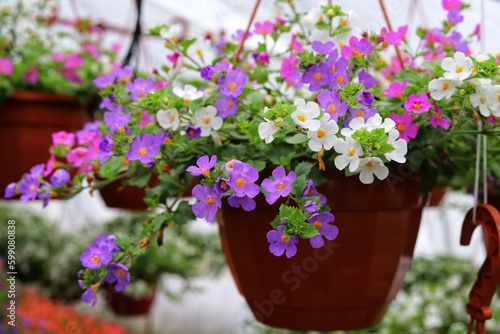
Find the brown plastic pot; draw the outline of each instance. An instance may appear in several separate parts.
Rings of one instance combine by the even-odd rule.
[[[98,190],[101,196],[106,205],[111,208],[118,208],[122,209],[142,211],[147,209],[148,205],[143,201],[146,196],[145,188],[140,188],[132,186],[123,186],[120,181],[115,181]]]
[[[79,103],[76,97],[47,93],[21,91],[15,93],[0,105],[0,140],[3,144],[1,159],[2,170],[0,180],[0,190],[3,198],[3,191],[8,184],[20,180],[24,173],[28,173],[31,167],[37,164],[46,163],[50,156],[49,149],[52,143],[52,132],[63,131],[73,132],[79,130],[90,119],[87,109]]]
[[[150,282],[149,285],[151,286],[152,290],[151,294],[147,294],[140,297],[135,297],[128,295],[123,292],[117,293],[113,293],[110,298],[109,304],[115,314],[119,315],[128,316],[134,316],[145,315],[149,313],[154,302],[155,297],[157,288],[156,282]]]
[[[448,187],[439,187],[432,190],[429,195],[428,202],[428,206],[431,207],[436,207],[440,205],[445,195],[448,193],[449,189]]]
[[[248,212],[224,206],[218,218],[222,245],[231,271],[240,292],[244,296],[256,319],[267,325],[296,330],[315,330],[319,331],[348,330],[367,328],[379,323],[387,308],[400,289],[410,264],[419,227],[422,210],[426,202],[426,196],[420,193],[420,178],[416,176],[406,178],[403,182],[394,184],[389,180],[401,180],[389,177],[386,181],[377,181],[370,185],[363,185],[356,176],[348,178],[337,172],[327,174],[328,182],[318,190],[326,196],[335,218],[334,224],[339,227],[339,235],[335,240],[326,242],[323,248],[313,249],[307,240],[301,240],[298,245],[298,253],[290,259],[274,256],[269,252],[266,234],[271,228],[269,224],[277,215],[277,207],[271,208],[261,200],[254,211]]]

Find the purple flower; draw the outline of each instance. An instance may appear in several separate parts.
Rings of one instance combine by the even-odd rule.
[[[374,100],[374,96],[367,90],[361,90],[358,94],[357,98],[357,102],[361,104],[362,105],[367,107],[372,105]]]
[[[40,184],[38,178],[35,176],[29,174],[25,174],[23,178],[19,184],[19,190],[21,194],[20,200],[21,202],[25,202],[29,200],[35,200],[37,196]]]
[[[186,130],[186,134],[189,139],[193,139],[198,138],[201,134],[201,128],[192,126],[187,126],[185,132]]]
[[[129,91],[130,91],[131,99],[135,101],[136,100],[140,98],[145,97],[149,92],[153,91],[154,83],[154,79],[152,78],[142,79],[144,78],[137,78],[132,82],[128,82],[126,86]]]
[[[105,162],[113,155],[114,151],[114,142],[111,135],[107,134],[101,141],[99,145],[99,148],[98,159],[101,165]]]
[[[213,79],[215,72],[212,66],[209,65],[201,69],[200,73],[201,77],[202,78],[206,80],[210,81]]]
[[[89,304],[93,307],[94,307],[97,301],[96,291],[94,291],[98,289],[93,287],[95,286],[90,286],[92,287],[87,288],[83,294],[82,295],[82,299],[85,303]]]
[[[6,186],[4,194],[4,198],[11,198],[15,196],[16,194],[16,187],[17,185],[14,181]]]
[[[194,187],[192,191],[192,195],[199,201],[192,205],[192,210],[196,217],[201,218],[205,218],[209,222],[213,222],[218,209],[221,207],[221,200],[220,196],[216,193],[214,189],[210,187],[198,184]]]
[[[262,184],[263,189],[269,192],[265,197],[267,202],[270,204],[274,204],[278,199],[280,197],[287,197],[292,190],[292,183],[296,178],[296,174],[292,171],[287,175],[284,166],[279,166],[273,170],[272,175],[274,179],[268,178],[263,180]]]
[[[310,243],[313,248],[319,248],[324,245],[324,241],[323,237],[329,240],[333,240],[337,237],[338,233],[338,228],[335,226],[328,223],[333,222],[334,218],[333,214],[327,212],[323,212],[325,213],[317,214],[312,216],[308,219],[308,223],[314,225],[320,234],[310,238]]]
[[[371,117],[378,113],[377,109],[373,108],[369,108],[364,106],[361,108],[353,108],[349,109],[351,116],[344,120],[344,126],[348,127],[352,119],[356,118],[357,117],[363,117],[366,122],[370,117]]]
[[[251,211],[255,209],[256,205],[256,203],[253,199],[248,197],[248,196],[239,197],[234,194],[228,198],[228,203],[231,207],[238,208],[241,206],[243,210],[247,211]]]
[[[131,161],[135,160],[139,160],[142,164],[149,164],[153,162],[155,157],[159,152],[159,144],[155,142],[155,136],[151,134],[142,134],[134,138],[134,139],[130,145],[130,149],[127,154],[127,159]]]
[[[367,73],[365,68],[362,68],[359,72],[358,74],[359,82],[363,84],[366,88],[370,88],[377,84],[377,80],[373,78],[374,77]]]
[[[65,131],[60,131],[58,132],[52,133],[52,140],[54,145],[58,145],[61,144],[70,147],[74,145],[75,140],[75,136],[73,133],[69,133]]]
[[[321,54],[328,54],[331,52],[335,45],[335,43],[331,41],[326,41],[328,42],[323,43],[320,41],[313,41],[311,45],[312,49],[318,53]]]
[[[105,277],[105,281],[109,284],[117,283],[114,285],[114,289],[117,293],[123,291],[130,283],[130,274],[128,269],[125,265],[117,263],[110,263],[105,269],[110,271]]]
[[[244,71],[236,69],[234,70],[229,70],[226,75],[221,75],[218,80],[218,84],[220,89],[220,94],[224,97],[230,97],[237,98],[243,91],[243,89],[246,84],[248,79]]]
[[[218,115],[223,119],[229,116],[235,116],[238,110],[238,103],[236,98],[227,97],[229,98],[218,99],[216,100],[214,105],[218,112]]]
[[[41,187],[41,189],[38,193],[37,198],[41,200],[44,208],[47,206],[51,198],[51,185],[47,183]]]
[[[125,126],[127,125],[131,118],[131,113],[125,113],[118,111],[112,111],[108,112],[105,112],[103,116],[106,124],[109,128],[110,132],[113,133],[117,131],[121,133],[125,133]]]
[[[197,167],[195,166],[191,166],[186,169],[186,171],[190,173],[191,175],[196,176],[203,175],[208,178],[210,175],[210,171],[215,165],[217,161],[217,157],[218,156],[214,155],[209,158],[208,156],[203,156],[197,159]]]
[[[113,85],[117,79],[116,73],[113,72],[107,75],[102,75],[96,78],[92,81],[95,87],[102,89],[107,87]]]
[[[297,244],[299,240],[298,236],[290,237],[283,235],[284,225],[277,226],[277,230],[272,230],[268,232],[266,236],[269,243],[269,249],[272,254],[276,256],[282,256],[286,251],[286,257],[290,258],[296,254],[297,250]]]
[[[304,205],[304,209],[310,214],[318,213],[319,209],[315,201],[307,200],[305,204]]]
[[[217,180],[216,184],[214,185],[214,189],[219,195],[223,195],[227,193],[228,193],[229,190],[231,190],[231,186],[229,184],[229,180],[220,176]]]
[[[327,199],[325,196],[320,194],[317,190],[312,179],[308,179],[307,182],[306,186],[302,194],[302,198],[309,197],[319,196],[320,198],[320,203],[323,207],[326,203]]]
[[[330,114],[330,120],[338,121],[338,118],[345,115],[347,111],[348,106],[348,102],[342,102],[340,98],[337,93],[329,90],[324,90],[319,93],[317,98],[320,105],[325,111],[326,113]]]
[[[231,186],[234,190],[234,194],[238,197],[249,196],[247,197],[254,198],[260,191],[260,187],[254,183],[259,178],[258,171],[251,165],[246,163],[238,162],[233,165],[232,170],[228,170],[229,176],[229,182]]]
[[[113,257],[112,253],[109,248],[105,245],[100,245],[96,243],[91,243],[86,250],[86,251],[81,254],[80,259],[83,267],[93,269],[100,268],[103,264],[106,265],[111,261]]]
[[[43,176],[43,175],[45,168],[45,164],[41,163],[43,164],[38,164],[34,166],[30,169],[30,174],[33,176],[39,178],[37,177]]]
[[[58,187],[63,186],[69,182],[70,178],[70,173],[64,169],[60,168],[56,170],[55,170],[50,179],[50,183],[55,187]]]
[[[103,233],[96,238],[95,244],[101,247],[105,247],[112,253],[114,253],[120,251],[120,249],[116,244],[116,239],[114,235],[107,235]]]
[[[334,61],[335,58],[332,58],[332,60],[327,61],[331,74],[331,79],[329,85],[332,90],[336,90],[338,86],[345,87],[349,79],[346,72],[348,63],[347,59],[343,58],[339,58],[338,60]]]
[[[310,65],[306,70],[302,77],[302,82],[310,84],[309,89],[311,91],[316,91],[320,90],[322,86],[326,85],[330,82],[331,78],[330,68],[327,63],[323,63]]]
[[[244,37],[244,33],[245,31],[241,29],[238,29],[232,36],[231,34],[231,38],[239,42]],[[250,32],[249,32],[246,37],[246,39],[249,39],[253,34]]]

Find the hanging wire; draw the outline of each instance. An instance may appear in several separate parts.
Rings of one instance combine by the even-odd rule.
[[[137,51],[139,47],[139,45],[141,34],[141,18],[142,4],[142,0],[136,0],[137,16],[136,22],[135,29],[132,36],[132,40],[130,46],[126,55],[121,65],[129,65],[133,56],[135,56],[136,60],[136,68],[138,64],[139,55]]]

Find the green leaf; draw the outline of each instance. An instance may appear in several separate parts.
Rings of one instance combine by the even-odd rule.
[[[148,183],[150,179],[151,175],[151,173],[142,173],[128,180],[127,184],[133,186],[141,188],[145,187]]]
[[[122,166],[123,157],[117,157],[113,156],[103,164],[99,172],[99,176],[102,178],[109,178],[118,175],[119,172]]]
[[[158,215],[152,220],[151,225],[151,229],[152,231],[156,231],[160,230],[161,227],[164,222],[166,222],[166,216],[162,214],[160,215]]]
[[[121,235],[116,238],[116,245],[122,249],[126,249],[126,248],[130,247],[130,246],[132,242],[129,236],[127,235]]]
[[[306,175],[301,175],[297,177],[293,183],[292,190],[293,188],[292,192],[296,197],[300,198],[305,188],[307,183],[307,179]]]
[[[307,223],[303,225],[300,236],[303,238],[311,238],[319,234],[319,233],[315,226]]]
[[[291,137],[285,138],[285,142],[289,143],[290,144],[298,144],[303,143],[308,141],[308,137],[304,134],[298,133]]]

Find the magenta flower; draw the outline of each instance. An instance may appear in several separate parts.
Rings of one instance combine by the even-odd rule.
[[[300,61],[295,58],[294,58],[293,54],[290,54],[290,57],[283,60],[281,64],[280,75],[280,76],[284,78],[289,86],[295,86],[298,82],[300,80],[297,80],[300,76],[295,75],[298,71],[295,66]]]
[[[419,95],[411,94],[408,99],[404,104],[405,109],[412,112],[417,113],[421,113],[428,112],[430,108],[430,104],[427,95],[424,93]]]
[[[107,265],[106,270],[109,270],[109,273],[105,277],[105,281],[109,284],[115,284],[113,289],[117,292],[122,292],[130,283],[130,278],[131,280],[130,274],[128,269],[125,265],[118,263],[111,263]]]
[[[398,98],[403,99],[404,95],[404,91],[407,85],[407,79],[404,79],[402,83],[396,82],[392,82],[389,87],[388,89],[384,90],[384,94],[386,97],[393,98]]]
[[[136,136],[130,145],[130,149],[127,154],[127,159],[131,161],[138,160],[144,164],[149,164],[154,162],[154,158],[159,152],[159,144],[155,142],[155,136],[151,134],[140,134],[142,135]]]
[[[345,115],[347,111],[348,106],[348,102],[343,102],[335,91],[326,90],[322,90],[318,95],[317,99],[320,104],[320,106],[324,109],[326,113],[330,114],[330,120],[338,121],[338,118]]]
[[[54,169],[56,164],[55,155],[53,154],[52,153],[47,161],[45,169],[43,173],[44,178],[45,177],[49,175],[53,172]]]
[[[254,25],[254,33],[259,34],[265,36],[272,33],[274,31],[275,27],[273,23],[269,21],[265,21],[263,22],[256,22]]]
[[[7,75],[5,76],[10,76],[12,73],[14,68],[12,63],[9,58],[1,58],[0,56],[0,74]]]
[[[215,165],[217,161],[217,157],[218,156],[214,155],[209,158],[208,156],[203,156],[197,159],[197,166],[191,166],[186,169],[186,171],[190,173],[192,176],[196,176],[203,175],[206,177],[210,177],[210,171]]]
[[[455,9],[460,9],[462,5],[461,0],[442,0],[442,6],[445,10],[449,11]]]
[[[192,210],[196,217],[201,218],[205,218],[209,222],[213,222],[215,218],[217,211],[221,206],[221,200],[220,195],[216,193],[214,189],[210,187],[198,184],[194,187],[192,191],[192,195],[199,201],[192,205]]]
[[[55,187],[58,187],[63,186],[68,183],[70,179],[70,175],[69,172],[64,169],[60,168],[56,170],[55,170],[50,179],[50,183]]]
[[[77,137],[78,133],[76,134],[65,132],[67,131],[58,131],[60,132],[56,132],[52,133],[52,141],[54,146],[60,145],[64,145],[70,147],[74,145],[75,141],[75,137]],[[83,131],[83,130],[80,130],[79,134],[81,132]]]
[[[72,164],[76,167],[81,167],[85,162],[85,158],[88,150],[84,147],[77,147],[73,149],[67,154],[67,161],[71,164]]]
[[[395,46],[399,46],[404,38],[407,32],[408,26],[407,25],[399,27],[397,31],[389,31],[384,27],[381,32],[381,36],[385,37],[384,38],[384,41],[391,45]]]
[[[232,170],[228,170],[229,176],[229,182],[231,186],[234,190],[234,194],[238,197],[249,196],[247,197],[254,198],[260,191],[260,187],[254,183],[258,180],[259,176],[258,172],[252,165],[245,163],[239,162],[235,162]]]
[[[105,112],[103,116],[105,123],[109,128],[110,132],[113,133],[117,131],[121,133],[125,133],[125,126],[127,125],[131,118],[131,113],[124,113],[120,111],[108,111],[110,112]]]
[[[409,112],[404,112],[400,117],[395,112],[388,117],[396,123],[396,128],[399,133],[399,139],[402,139],[408,142],[412,139],[416,138],[418,131],[418,127],[414,124],[414,120]]]
[[[255,54],[254,53],[255,60],[256,62],[261,64],[264,66],[265,66],[269,65],[270,61],[269,54],[266,52],[260,52]]]
[[[28,82],[32,84],[35,84],[38,80],[39,73],[38,69],[34,68],[31,68],[23,75],[23,79]]]
[[[185,131],[187,136],[189,139],[193,139],[198,138],[201,134],[201,128],[192,126],[187,126]]]
[[[273,170],[272,175],[274,179],[267,178],[262,182],[261,186],[269,193],[265,195],[266,200],[269,204],[273,204],[281,197],[287,197],[292,190],[292,184],[296,177],[296,173],[292,171],[287,175],[284,166],[279,166]]]
[[[323,63],[310,65],[306,70],[302,77],[302,81],[305,83],[310,84],[309,91],[316,91],[321,90],[322,86],[326,85],[330,82],[331,78],[330,68],[327,63]]]
[[[135,101],[136,100],[140,98],[145,97],[148,93],[153,91],[154,83],[154,79],[150,77],[146,79],[140,78],[135,79],[133,82],[128,82],[126,86],[129,91],[130,91],[131,99]]]
[[[291,258],[293,256],[297,253],[297,248],[296,244],[300,241],[298,236],[288,237],[283,234],[284,227],[285,226],[281,225],[277,227],[277,230],[272,230],[268,232],[266,236],[269,243],[270,243],[269,248],[270,251],[273,255],[278,256],[285,254],[287,258]]]
[[[338,229],[336,226],[328,224],[334,221],[334,215],[328,212],[323,212],[325,213],[317,214],[312,216],[308,219],[308,223],[314,225],[320,234],[310,238],[310,243],[313,248],[319,248],[324,245],[324,241],[323,237],[329,240],[333,240],[337,237],[338,233]]]
[[[83,65],[84,61],[83,57],[79,54],[73,53],[67,57],[65,64],[65,67],[68,68],[73,69],[81,67]]]
[[[256,206],[256,202],[251,198],[247,196],[239,197],[234,194],[228,198],[228,204],[232,207],[237,208],[241,207],[244,211],[250,211],[254,210]]]
[[[229,97],[227,98],[217,99],[214,105],[218,112],[218,116],[224,119],[230,116],[235,116],[238,111],[238,103],[236,98],[233,98]]]
[[[176,52],[172,53],[174,54],[170,54],[165,57],[174,65],[177,65],[178,61],[178,60],[180,57],[180,53]]]
[[[229,70],[226,75],[221,75],[218,80],[218,84],[220,88],[220,94],[224,97],[230,97],[237,98],[242,93],[245,86],[248,80],[247,76],[245,72],[241,70],[236,69],[234,70]]]
[[[431,124],[434,128],[441,127],[445,130],[448,130],[451,125],[451,121],[448,119],[443,117],[442,113],[439,109],[436,113],[437,114],[431,114],[430,117]]]

